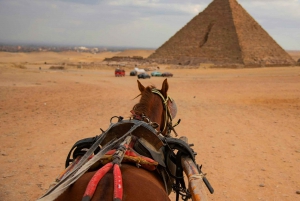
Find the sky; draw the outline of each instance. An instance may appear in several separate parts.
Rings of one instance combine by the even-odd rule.
[[[93,46],[125,47],[148,48],[158,48],[200,12],[204,10],[212,0],[0,0],[0,43],[22,43],[64,45]],[[277,42],[281,46],[287,50],[300,50],[300,0],[237,0],[248,12]]]

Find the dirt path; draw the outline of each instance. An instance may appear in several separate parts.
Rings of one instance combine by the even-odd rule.
[[[208,173],[208,177],[215,190],[215,194],[209,196],[210,200],[234,201],[241,200],[279,200],[289,201],[300,200],[300,195],[295,193],[300,189],[300,67],[293,68],[231,69],[172,70],[175,76],[168,79],[170,96],[175,99],[179,110],[176,120],[181,117],[181,123],[177,128],[177,132],[188,137],[190,142],[195,144],[195,150],[198,154],[196,160],[203,165],[203,171]],[[49,185],[63,168],[66,155],[73,144],[80,139],[100,134],[100,127],[104,129],[108,128],[110,116],[118,115],[128,117],[130,109],[138,101],[132,99],[139,94],[135,77],[114,78],[112,71],[94,71],[82,70],[60,71],[49,71],[29,69],[17,69],[0,67],[0,164],[0,200],[6,201],[17,200],[34,200],[43,194]],[[145,85],[153,84],[160,88],[163,78],[157,77],[140,81]]]

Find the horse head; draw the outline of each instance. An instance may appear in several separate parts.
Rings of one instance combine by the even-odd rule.
[[[139,102],[133,108],[132,113],[134,119],[142,120],[147,122],[153,125],[159,132],[165,136],[170,134],[170,130],[173,126],[172,125],[172,119],[175,118],[177,111],[177,107],[174,100],[168,96],[168,92],[169,86],[166,78],[162,85],[162,89],[158,89],[154,86],[149,86],[145,87],[137,80],[141,98]]]

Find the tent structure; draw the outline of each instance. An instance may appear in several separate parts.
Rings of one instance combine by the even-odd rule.
[[[151,61],[159,63],[183,65],[198,65],[202,63],[211,63],[217,66],[224,66],[229,65],[247,67],[270,66],[288,66],[296,64],[291,56],[276,43],[272,38],[248,13],[236,0],[214,0],[205,10],[196,16],[152,54],[147,58]]]

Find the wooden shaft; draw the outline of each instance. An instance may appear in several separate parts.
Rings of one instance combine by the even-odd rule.
[[[192,200],[195,201],[208,201],[207,195],[203,186],[203,175],[201,174],[199,174],[198,170],[193,160],[187,157],[182,157],[181,160],[182,166],[187,177],[189,182],[189,190],[192,196]]]
[[[181,159],[181,163],[184,171],[187,176],[189,183],[189,190],[192,196],[192,200],[195,201],[208,201],[207,195],[203,186],[203,175],[199,173],[198,169],[196,165],[191,158],[187,157],[182,157]],[[188,143],[188,138],[184,136],[183,136],[179,138],[179,139],[187,143]]]

